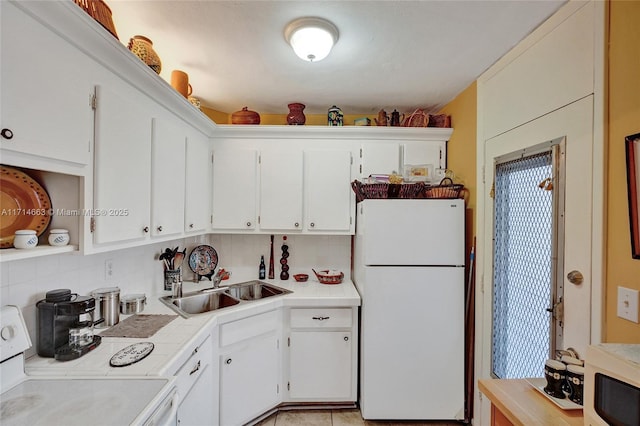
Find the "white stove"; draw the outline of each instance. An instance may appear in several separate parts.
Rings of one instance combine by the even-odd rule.
[[[82,377],[27,376],[24,372],[24,351],[31,347],[31,342],[19,308],[12,306],[1,307],[0,343],[0,422],[3,426],[16,425],[90,425],[175,425],[178,403],[175,387],[174,378],[152,377]]]

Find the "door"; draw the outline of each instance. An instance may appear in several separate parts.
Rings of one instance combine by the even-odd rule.
[[[201,233],[209,229],[211,221],[211,169],[212,165],[209,139],[204,135],[194,129],[190,129],[187,140],[186,151],[186,168],[185,209],[185,219],[184,228],[187,233],[197,232]]]
[[[562,327],[559,331],[558,349],[574,348],[582,358],[590,341],[591,325],[591,267],[592,240],[598,238],[592,231],[592,182],[590,174],[592,167],[592,121],[584,117],[592,117],[593,97],[589,96],[562,109],[485,142],[485,187],[491,189],[494,172],[494,165],[501,156],[530,149],[560,139],[565,139],[564,174],[564,185],[561,179],[553,179],[553,191],[564,192],[564,215],[558,218],[565,230],[559,233],[553,243],[558,253],[557,271],[559,295],[562,295]],[[491,238],[485,238],[483,267],[484,271],[483,318],[483,336],[491,336],[494,311],[493,307],[494,267],[494,257],[495,241]],[[494,201],[491,190],[484,193],[485,236],[493,236],[496,225]],[[550,302],[547,306],[528,306],[529,310],[544,311],[534,313],[551,317],[554,313],[545,311],[554,307]],[[483,351],[487,359],[492,359],[492,339],[483,339]],[[569,280],[570,271],[579,271],[582,277],[581,281]],[[487,377],[492,373],[489,365],[483,363],[484,373]],[[548,340],[557,337],[550,330]],[[533,202],[531,208],[537,206]]]
[[[95,127],[94,216],[95,220],[94,243],[98,244],[124,241],[143,240],[147,238],[150,225],[151,151],[151,137],[152,121],[150,113],[150,105],[142,101],[144,97],[113,75],[110,83],[96,87],[97,103],[95,114]]]
[[[304,151],[304,181],[305,209],[305,229],[311,231],[340,231],[349,232],[352,228],[352,215],[355,198],[350,186],[351,178],[351,152],[346,150],[342,151]]]
[[[289,389],[289,398],[301,400],[301,399],[314,400],[318,399],[333,400],[339,400],[349,398],[352,393],[351,385],[353,374],[351,367],[352,349],[351,333],[347,331],[295,331],[290,334]]]
[[[212,225],[214,230],[255,230],[257,226],[257,193],[258,183],[257,178],[258,172],[257,151],[252,149],[236,149],[224,147],[216,147],[213,154],[213,191],[212,196],[213,218]]]
[[[464,265],[464,221],[465,207],[464,200],[427,200],[394,199],[390,200],[365,200],[358,204],[357,234],[364,252],[364,265]]]
[[[303,227],[302,219],[303,189],[303,161],[301,149],[289,147],[283,148],[275,148],[262,151],[260,157],[260,228],[264,230],[301,231]]]
[[[184,231],[185,173],[185,153],[186,131],[178,122],[164,118],[153,118],[152,148],[151,213],[151,235],[157,237],[180,234]]]
[[[464,267],[366,267],[364,278],[359,284],[363,297],[361,311],[361,336],[360,389],[362,414],[365,419],[461,419],[464,415]]]

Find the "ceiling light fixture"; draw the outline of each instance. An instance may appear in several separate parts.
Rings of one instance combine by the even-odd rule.
[[[286,26],[284,35],[286,40],[292,47],[297,56],[304,60],[312,62],[319,61],[325,58],[330,52],[333,46],[338,41],[338,29],[334,24],[324,19],[316,17],[307,17],[297,19],[291,22]]]

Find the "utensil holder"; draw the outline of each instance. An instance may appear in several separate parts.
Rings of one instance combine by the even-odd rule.
[[[175,270],[164,270],[164,291],[172,291],[175,283],[182,283],[182,279],[181,269]]]

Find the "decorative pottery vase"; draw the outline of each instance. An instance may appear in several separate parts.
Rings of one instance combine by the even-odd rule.
[[[331,126],[343,126],[343,115],[342,110],[338,107],[334,105],[328,110],[328,125]]]
[[[260,115],[254,111],[248,110],[248,107],[244,106],[241,111],[237,111],[233,113],[231,118],[232,124],[260,124]]]
[[[292,125],[304,125],[306,121],[306,118],[303,112],[305,105],[301,103],[293,103],[289,104],[288,103],[289,113],[287,116],[287,124]]]
[[[186,98],[188,98],[192,93],[192,87],[189,83],[189,79],[188,74],[183,71],[179,70],[173,70],[171,74],[171,86]]]
[[[137,56],[154,71],[159,75],[161,71],[161,60],[153,48],[153,44],[151,40],[141,35],[135,35],[129,40],[128,49]]]

